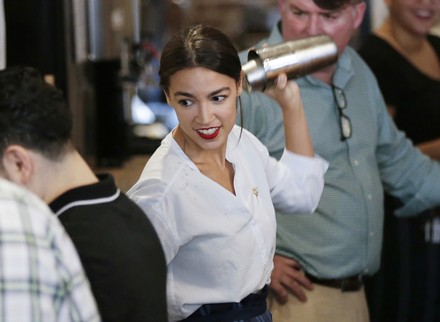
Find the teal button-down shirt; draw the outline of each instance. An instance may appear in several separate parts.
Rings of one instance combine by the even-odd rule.
[[[353,49],[347,48],[341,56],[332,83],[342,89],[346,95],[347,107],[344,112],[352,122],[352,137],[341,142],[340,119],[331,86],[309,75],[298,80],[315,152],[331,163],[325,177],[325,187],[318,208],[313,215],[288,216],[277,212],[277,253],[298,259],[308,273],[323,278],[342,278],[357,274],[370,275],[379,269],[383,222],[383,189],[403,200],[403,205],[396,214],[402,216],[410,216],[440,203],[440,165],[420,153],[405,136],[403,132],[399,132],[387,112],[385,104],[373,74]],[[262,93],[242,94],[243,126],[255,134],[268,148],[272,155],[279,158],[284,148],[284,134],[282,113],[277,104]],[[281,42],[282,38],[278,28],[274,28],[269,38],[263,42],[271,44]],[[241,59],[246,62],[246,53],[242,52]]]

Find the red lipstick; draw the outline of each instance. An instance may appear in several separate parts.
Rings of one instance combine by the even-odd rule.
[[[202,138],[206,140],[209,140],[213,139],[218,136],[220,129],[220,127],[216,127],[214,128],[210,128],[200,129],[196,130],[197,134]]]

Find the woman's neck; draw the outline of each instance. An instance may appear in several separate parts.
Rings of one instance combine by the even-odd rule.
[[[397,23],[392,24],[390,18],[388,18],[377,31],[377,35],[389,42],[395,48],[402,53],[412,55],[410,54],[416,53],[423,50],[424,45],[428,43],[426,35],[418,35],[407,31]]]
[[[383,39],[412,64],[417,69],[423,74],[435,80],[440,80],[440,62],[436,52],[428,40],[428,35],[420,35],[416,33],[412,33],[396,23],[393,24],[389,18],[388,18],[380,28],[376,31],[376,35]]]
[[[193,163],[197,165],[206,164],[216,165],[221,167],[225,165],[226,159],[226,145],[222,149],[210,150],[205,150],[198,146],[193,142],[187,138],[181,129],[178,126],[173,133],[174,139],[186,155]]]

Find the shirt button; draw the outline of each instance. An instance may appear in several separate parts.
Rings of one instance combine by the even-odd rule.
[[[368,274],[369,270],[368,268],[363,271],[365,272],[363,273]]]
[[[374,236],[374,232],[372,230],[369,235],[371,236],[369,237],[373,237]]]
[[[367,195],[368,200],[371,200],[372,199],[372,195],[370,194]]]
[[[353,162],[355,166],[358,166],[359,164],[358,160],[354,160]]]

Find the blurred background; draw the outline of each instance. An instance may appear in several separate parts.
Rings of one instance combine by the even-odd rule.
[[[205,23],[218,27],[231,37],[240,50],[265,35],[277,19],[277,0],[227,0],[223,1],[189,0],[4,0],[6,31],[7,65],[30,65],[38,68],[58,87],[63,90],[73,111],[75,120],[74,135],[75,144],[91,163],[99,167],[118,167],[131,155],[139,153],[152,153],[160,141],[176,124],[174,112],[165,104],[163,95],[158,86],[157,70],[162,46],[173,33],[183,26],[198,23]]]
[[[221,1],[205,0],[3,0],[6,31],[7,65],[31,65],[41,70],[55,85],[63,90],[74,115],[74,143],[91,164],[100,167],[117,167],[122,165],[126,159],[135,154],[151,154],[162,139],[177,123],[172,109],[166,105],[161,91],[158,86],[157,68],[162,47],[171,35],[182,27],[196,23],[205,23],[217,27],[230,36],[239,50],[246,49],[257,40],[266,36],[278,18],[278,0],[225,0]],[[373,27],[379,24],[386,13],[382,0],[371,0],[364,23],[353,43],[355,47]]]

